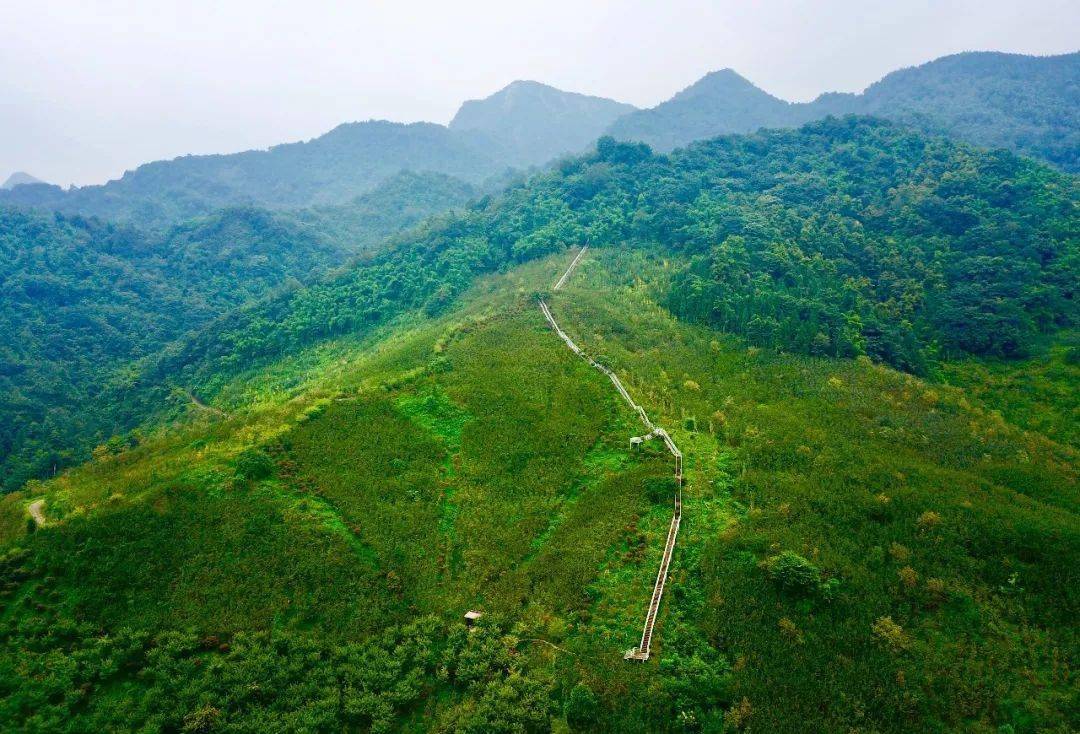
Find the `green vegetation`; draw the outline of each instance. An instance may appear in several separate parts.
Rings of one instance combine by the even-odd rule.
[[[558,169],[436,225],[335,279],[280,298],[265,308],[231,315],[160,363],[150,379],[189,372],[196,383],[209,384],[234,371],[330,337],[365,330],[409,309],[439,314],[476,277],[561,249],[567,241],[632,247],[660,243],[685,260],[666,298],[675,313],[742,334],[759,344],[838,356],[865,355],[919,373],[940,354],[1022,354],[1040,332],[1052,332],[1076,322],[1076,180],[1006,153],[985,153],[908,132],[893,125],[860,118],[830,119],[796,131],[721,138],[666,156],[654,156],[646,147],[602,139],[594,155],[562,162]]]
[[[283,290],[294,289],[352,258],[374,250],[386,237],[428,215],[462,205],[473,195],[469,186],[444,176],[401,174],[376,191],[349,204],[285,214],[250,208],[231,209],[178,225],[161,238],[83,218],[0,210],[0,281],[6,294],[0,306],[0,326],[9,336],[0,349],[0,489],[10,491],[31,478],[43,476],[89,456],[90,449],[128,431],[156,410],[186,406],[191,400],[187,391],[154,390],[144,413],[126,404],[139,370],[138,361],[156,355],[166,345],[231,310]]]
[[[605,138],[595,151],[453,215],[433,220],[330,278],[226,315],[131,376],[126,410],[143,416],[163,389],[189,390],[210,404],[102,448],[94,460],[0,501],[0,714],[23,730],[338,731],[542,732],[589,731],[1067,732],[1077,728],[1078,459],[1064,402],[1040,422],[1041,405],[1070,390],[1076,254],[1075,181],[1036,163],[925,138],[888,123],[852,118],[819,122],[799,131],[719,139],[667,156]],[[609,366],[685,453],[684,520],[648,664],[627,664],[621,653],[637,642],[670,517],[670,458],[656,442],[632,453],[627,440],[641,429],[606,379],[554,338],[535,304],[569,262],[568,241],[592,245],[567,287],[547,297],[561,325],[593,356]],[[1030,394],[999,376],[1035,374],[1041,389]],[[30,501],[44,501],[45,525],[27,533]],[[485,613],[475,632],[459,624],[470,608]]]

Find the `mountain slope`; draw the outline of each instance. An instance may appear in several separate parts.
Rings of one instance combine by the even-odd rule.
[[[667,151],[695,140],[732,132],[748,132],[763,127],[793,127],[828,115],[869,114],[910,124],[934,134],[944,134],[985,147],[1001,147],[1048,161],[1069,172],[1080,168],[1080,53],[1048,57],[1036,57],[998,53],[965,53],[938,59],[923,65],[891,73],[859,94],[826,94],[811,103],[788,103],[766,94],[730,70],[712,73],[660,106],[634,113],[616,121],[608,131],[618,139],[643,141]]]
[[[894,72],[867,88],[848,111],[863,114],[874,114],[917,125],[931,132],[941,132],[987,147],[1001,147],[1048,161],[1065,170],[1080,171],[1080,53],[1048,57],[1036,57],[999,53],[970,53],[945,57],[923,65]]]
[[[502,146],[517,165],[534,165],[543,163],[558,156],[582,151],[597,139],[611,123],[623,115],[636,110],[633,106],[608,99],[563,91],[532,81],[516,81],[487,98],[464,102],[449,125],[450,130],[482,132]]]
[[[163,375],[197,366],[206,375],[216,374],[221,360],[248,364],[331,335],[367,329],[407,309],[440,310],[476,276],[559,249],[566,243],[660,242],[688,256],[689,268],[678,272],[670,307],[682,316],[711,321],[761,344],[843,356],[866,355],[916,372],[939,353],[1020,355],[1039,335],[1076,324],[1075,272],[1076,179],[1005,153],[985,153],[864,118],[822,121],[798,130],[716,139],[665,157],[651,154],[647,148],[603,139],[595,155],[567,161],[550,175],[542,175],[373,259],[370,265],[274,302],[265,313],[234,313],[158,367]]]
[[[1074,453],[1008,424],[969,396],[867,363],[766,353],[673,317],[653,297],[664,292],[669,251],[590,249],[590,254],[551,306],[578,342],[613,366],[650,413],[673,429],[687,456],[686,519],[656,640],[656,663],[628,665],[620,656],[636,639],[670,512],[669,464],[660,452],[631,453],[625,440],[638,426],[603,377],[569,353],[546,326],[531,294],[552,284],[574,253],[565,253],[482,280],[440,318],[413,318],[359,343],[347,340],[288,357],[227,387],[223,393],[253,398],[224,419],[202,412],[135,447],[100,459],[44,487],[47,524],[3,556],[4,591],[14,603],[0,639],[0,669],[32,673],[5,676],[4,716],[44,730],[62,721],[93,729],[194,726],[202,721],[249,729],[268,721],[428,730],[546,730],[554,725],[622,732],[657,731],[680,719],[713,731],[740,721],[767,730],[849,731],[852,719],[883,733],[1006,726],[1067,728],[1075,694],[1054,660],[1074,654],[1072,562],[1080,550]],[[486,612],[477,632],[466,634],[459,620],[467,608]],[[83,690],[77,701],[45,692]],[[281,374],[301,380],[282,389]],[[783,575],[777,558],[796,564]]]
[[[1075,179],[1032,161],[930,138],[886,122],[852,118],[815,123],[799,130],[720,138],[665,156],[613,140],[457,215],[438,218],[334,277],[224,317],[131,381],[122,397],[131,407],[169,385],[192,390],[211,405],[100,451],[95,461],[0,501],[0,592],[7,603],[0,619],[0,715],[29,729],[320,729],[479,731],[747,729],[766,731],[1067,731],[1075,726],[1076,560],[1080,555],[1076,449],[1015,424],[977,391],[946,386],[888,367],[954,366],[997,344],[954,332],[949,315],[966,306],[994,317],[971,332],[995,335],[999,317],[1033,342],[1059,342],[1075,323]],[[621,653],[636,642],[671,513],[671,462],[658,446],[629,447],[640,426],[604,376],[567,350],[537,309],[541,293],[573,340],[614,371],[657,423],[669,427],[685,455],[684,524],[648,664],[627,664]],[[566,242],[592,245],[565,288],[549,292],[575,252]],[[485,612],[475,633],[459,622],[469,608]],[[45,513],[40,529],[25,513],[31,500]]]
[[[108,385],[129,380],[131,363],[157,353],[167,344],[235,308],[284,289],[293,288],[377,247],[386,237],[429,216],[464,204],[474,194],[467,184],[444,176],[403,174],[348,204],[290,213],[274,213],[250,207],[229,209],[172,227],[162,238],[81,218],[0,210],[0,284],[7,294],[0,308],[0,327],[11,336],[0,349],[0,484],[6,490],[87,456],[90,448],[131,427],[123,398],[98,400]]]
[[[541,165],[557,155],[584,150],[613,120],[633,107],[604,99],[565,92],[531,82],[518,82],[485,100],[465,102],[449,128],[431,123],[405,124],[377,121],[344,124],[312,140],[226,155],[193,155],[145,164],[106,184],[67,189],[45,184],[27,185],[0,192],[0,205],[76,214],[158,229],[229,206],[255,206],[277,209],[344,204],[403,171],[445,174],[475,185],[504,174],[512,166]]]
[[[474,133],[455,132],[431,123],[400,124],[382,121],[344,124],[313,140],[234,154],[191,156],[145,164],[104,185],[66,189],[45,185],[22,186],[0,194],[0,204],[84,215],[160,228],[225,207],[253,205],[270,208],[293,208],[344,203],[377,187],[380,183],[404,170],[441,173],[476,183],[503,172],[509,163],[499,159],[487,140]]]

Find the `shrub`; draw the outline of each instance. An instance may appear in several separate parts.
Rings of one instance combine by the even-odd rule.
[[[779,586],[788,591],[804,594],[810,594],[818,588],[821,578],[819,569],[802,556],[791,551],[785,551],[766,560],[765,565],[768,574]]]
[[[907,647],[907,639],[901,626],[893,621],[891,616],[881,616],[871,626],[871,631],[875,639],[881,644],[894,652],[899,652]]]
[[[238,455],[235,461],[235,467],[238,478],[249,481],[255,481],[268,477],[273,473],[274,467],[272,459],[264,452],[258,449],[251,448],[245,450]]]
[[[910,557],[910,551],[905,545],[894,542],[890,545],[889,554],[896,562],[902,562],[907,561]]]
[[[918,576],[916,571],[910,566],[906,566],[897,572],[903,586],[908,589],[914,589],[918,582]]]
[[[938,526],[941,522],[942,518],[936,511],[928,510],[922,513],[917,520],[917,525],[920,530],[928,531]]]

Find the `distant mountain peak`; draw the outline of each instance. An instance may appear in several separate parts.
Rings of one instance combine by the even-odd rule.
[[[45,182],[25,172],[17,171],[10,175],[4,183],[0,185],[0,189],[6,190],[15,188],[17,186],[31,184],[43,184]]]
[[[450,130],[484,133],[500,145],[516,163],[525,165],[540,164],[560,155],[581,151],[596,139],[616,119],[635,110],[633,106],[605,98],[566,91],[532,80],[516,80],[485,98],[464,102],[449,125]]]
[[[722,134],[751,132],[761,127],[780,126],[787,122],[792,105],[764,91],[730,68],[724,68],[709,73],[658,106],[626,115],[616,121],[608,131],[618,139],[643,141],[662,151],[673,149],[690,141]]]
[[[758,87],[730,67],[710,72],[688,87],[674,95],[671,101],[707,96],[739,94],[740,95],[752,94],[765,98],[782,101]]]

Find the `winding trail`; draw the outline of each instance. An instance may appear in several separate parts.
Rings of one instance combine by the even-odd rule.
[[[644,436],[631,438],[631,446],[635,447],[652,438],[661,438],[675,460],[675,476],[677,484],[674,500],[674,511],[669,527],[662,558],[647,611],[640,644],[626,653],[625,660],[645,661],[649,659],[654,626],[658,613],[681,521],[682,506],[683,456],[666,430],[652,422],[643,408],[634,401],[615,373],[590,357],[561,329],[544,299],[539,298],[539,306],[548,323],[572,352],[586,361],[593,367],[607,376],[626,403],[635,411],[648,431]],[[587,245],[582,248],[556,283],[553,290],[558,291],[567,281],[587,250]]]

